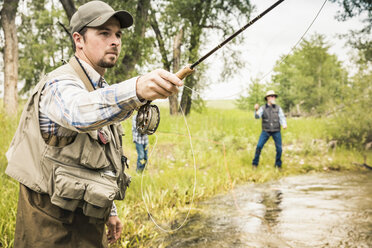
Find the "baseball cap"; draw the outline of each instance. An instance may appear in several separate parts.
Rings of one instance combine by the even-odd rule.
[[[133,23],[133,19],[132,15],[128,12],[124,10],[115,11],[112,7],[105,3],[101,1],[91,1],[79,7],[72,17],[70,21],[71,34],[78,32],[85,27],[97,27],[102,25],[106,22],[113,16],[114,16],[119,20],[121,28],[125,28],[130,27]]]

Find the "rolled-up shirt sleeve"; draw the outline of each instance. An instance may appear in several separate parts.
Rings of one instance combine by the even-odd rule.
[[[81,81],[72,78],[68,79],[54,79],[47,83],[42,93],[40,104],[40,112],[46,115],[52,121],[66,128],[80,132],[85,132],[95,130],[103,126],[126,119],[132,114],[133,110],[144,104],[138,98],[136,92],[136,83],[137,77],[125,81],[95,90],[91,92],[87,91]]]
[[[279,121],[282,127],[283,126],[287,126],[286,119],[286,118],[283,111],[281,107],[279,109],[279,114],[278,112],[279,117]]]
[[[263,113],[263,107],[262,106],[257,110],[259,111],[254,111],[254,117],[257,119],[261,118]]]
[[[109,217],[110,216],[118,216],[117,209],[117,208],[114,202],[113,201],[110,213]]]

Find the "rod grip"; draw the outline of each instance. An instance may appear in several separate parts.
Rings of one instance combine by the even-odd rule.
[[[190,66],[185,66],[185,67],[178,71],[175,75],[182,80],[183,79],[194,72],[195,70],[190,68]]]

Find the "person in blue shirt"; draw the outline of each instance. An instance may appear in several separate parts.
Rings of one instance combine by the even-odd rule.
[[[256,149],[254,158],[252,162],[253,169],[258,167],[260,155],[263,148],[268,139],[272,136],[275,142],[276,152],[275,167],[281,170],[282,164],[281,156],[282,154],[282,148],[281,127],[286,130],[287,126],[286,119],[283,112],[282,108],[278,105],[276,103],[277,94],[272,90],[269,90],[265,96],[266,104],[260,107],[258,104],[255,104],[255,118],[257,119],[262,118],[262,129]]]
[[[136,123],[136,119],[137,115],[133,115],[132,127],[132,131],[133,141],[135,144],[138,156],[137,159],[137,166],[136,171],[141,173],[144,169],[147,163],[148,157],[148,143],[149,143],[147,134],[142,134],[137,130]]]

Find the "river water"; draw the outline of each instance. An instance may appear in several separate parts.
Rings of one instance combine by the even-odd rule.
[[[197,205],[199,211],[190,217],[186,226],[178,231],[171,234],[163,234],[162,241],[164,247],[206,247],[210,248],[227,247],[338,247],[372,247],[372,172],[351,173],[347,172],[334,172],[321,174],[310,174],[285,178],[279,181],[263,184],[252,184],[238,187],[225,195],[220,195],[210,200]]]

